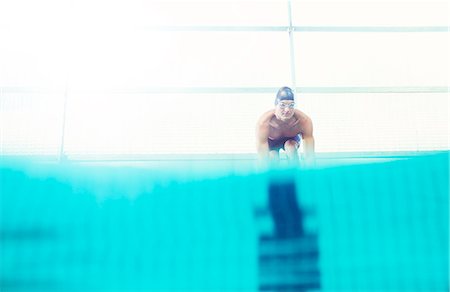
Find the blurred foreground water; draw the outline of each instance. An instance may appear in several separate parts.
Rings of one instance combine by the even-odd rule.
[[[302,168],[243,173],[221,170],[214,176],[214,161],[202,170],[190,175],[175,163],[163,171],[157,167],[109,165],[51,164],[31,162],[2,160],[0,167],[0,291],[168,290],[255,291],[259,290],[294,291],[320,290],[331,291],[449,291],[449,217],[449,152],[373,164],[337,165],[312,169]]]

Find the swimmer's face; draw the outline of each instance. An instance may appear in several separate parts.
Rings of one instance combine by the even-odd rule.
[[[291,118],[294,114],[294,109],[295,105],[294,101],[286,100],[282,100],[276,105],[275,110],[275,114],[278,119],[283,120],[287,120]]]

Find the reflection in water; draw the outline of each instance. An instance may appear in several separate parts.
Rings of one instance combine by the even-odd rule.
[[[282,179],[273,179],[269,181],[268,190],[268,201],[270,213],[274,224],[273,236],[263,236],[260,238],[259,269],[259,289],[263,291],[305,291],[318,290],[320,287],[320,273],[318,267],[318,261],[319,253],[317,243],[317,236],[314,234],[306,234],[303,226],[304,216],[297,199],[297,192],[296,183],[294,178],[286,178]]]
[[[269,182],[268,193],[268,200],[270,209],[274,223],[275,231],[275,236],[278,238],[293,238],[302,236],[304,234],[303,225],[303,216],[297,200],[297,197],[295,180],[293,178],[282,181],[273,180]]]

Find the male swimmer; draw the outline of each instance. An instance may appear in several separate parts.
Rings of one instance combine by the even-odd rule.
[[[313,127],[311,119],[306,114],[295,108],[294,94],[289,87],[281,87],[277,93],[275,101],[275,108],[268,111],[263,114],[258,121],[256,130],[257,146],[258,155],[261,161],[265,163],[269,162],[272,166],[279,164],[279,150],[283,149],[291,165],[297,165],[299,161],[298,149],[303,139],[303,157],[307,165],[314,162],[314,146]]]

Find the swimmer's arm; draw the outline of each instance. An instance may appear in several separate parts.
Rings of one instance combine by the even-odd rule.
[[[268,125],[265,123],[258,123],[256,130],[256,138],[257,146],[256,144],[258,156],[260,162],[266,164],[269,159],[269,146],[268,142],[269,130]]]
[[[305,162],[308,164],[314,164],[315,158],[315,143],[313,135],[313,127],[312,122],[310,118],[308,118],[303,128],[302,136],[303,140],[303,146]]]
[[[313,136],[309,136],[311,137],[306,137],[303,139],[304,145],[304,155],[305,161],[307,164],[314,163],[315,158],[314,143],[315,143],[314,140]]]

